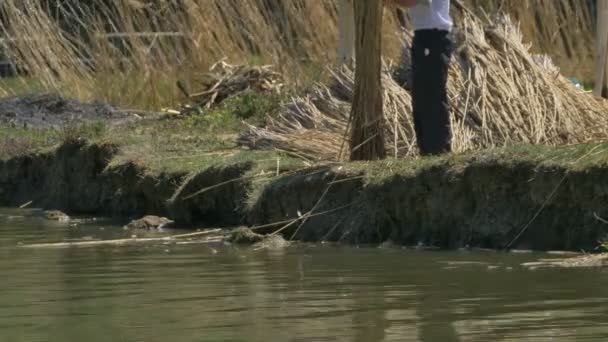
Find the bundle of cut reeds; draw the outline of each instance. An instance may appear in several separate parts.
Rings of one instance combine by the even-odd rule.
[[[531,54],[529,46],[523,43],[520,29],[505,16],[494,19],[491,24],[466,14],[464,23],[454,34],[456,49],[450,70],[448,89],[452,112],[455,150],[462,151],[521,143],[544,144],[568,144],[603,140],[608,138],[608,103],[581,91],[562,75],[548,57]],[[252,127],[240,137],[239,141],[249,146],[270,146],[294,152],[315,159],[337,160],[343,157],[345,131],[350,113],[349,103],[352,99],[353,77],[351,70],[334,71],[330,86],[318,85],[316,90],[304,97],[295,98],[284,110],[278,118],[272,119],[266,128]],[[409,93],[393,80],[391,70],[385,67],[383,81],[387,151],[396,157],[416,155]],[[404,41],[407,52],[412,37],[404,33]],[[402,70],[408,70],[410,61],[405,53]],[[322,141],[313,138],[322,135]]]
[[[382,100],[383,96],[381,79],[382,57],[382,44],[383,0],[368,0],[363,2],[355,1],[354,8],[356,31],[356,42],[355,47],[357,62],[355,73],[354,95],[352,102],[350,140],[350,160],[367,160],[384,159],[386,155],[384,144],[384,128],[383,105]]]

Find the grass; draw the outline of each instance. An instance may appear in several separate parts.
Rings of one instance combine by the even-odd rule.
[[[155,171],[195,171],[200,169],[201,165],[224,164],[253,160],[269,160],[275,163],[280,154],[272,152],[242,150],[235,143],[236,134],[242,130],[245,123],[252,124],[261,124],[268,115],[272,116],[278,112],[281,98],[277,95],[256,93],[252,91],[228,99],[214,109],[185,117],[136,123],[110,129],[107,133],[95,141],[111,142],[122,146],[122,154],[113,162],[119,164],[129,161],[139,161]]]
[[[405,176],[412,176],[436,167],[449,165],[454,171],[471,163],[477,163],[511,165],[515,166],[522,163],[531,164],[537,166],[553,166],[562,167],[571,171],[582,171],[594,167],[608,167],[608,143],[595,143],[564,146],[530,145],[524,144],[498,148],[434,157],[430,157],[399,159],[389,159],[377,162],[361,162],[345,164],[340,167],[343,171],[354,174],[363,173],[369,183],[378,183],[396,175]]]
[[[0,160],[22,155],[36,150],[55,145],[60,141],[57,132],[46,130],[35,130],[24,128],[14,127],[0,124]]]
[[[119,165],[130,162],[145,165],[150,172],[194,172],[213,165],[224,165],[249,161],[256,161],[256,172],[276,172],[277,164],[281,170],[302,166],[303,162],[276,151],[250,151],[237,146],[235,142],[236,135],[243,129],[245,124],[261,124],[268,116],[273,117],[278,111],[282,95],[266,94],[250,91],[228,99],[215,108],[191,115],[170,117],[157,120],[147,120],[114,127],[101,122],[83,125],[65,126],[58,129],[50,129],[22,128],[0,124],[0,158],[5,159],[38,151],[46,151],[68,140],[85,139],[93,143],[106,143],[118,145],[121,152],[112,160],[111,165]]]
[[[30,77],[8,77],[0,78],[0,94],[5,96],[17,95],[32,92],[37,92],[43,90],[43,86],[40,81],[34,78]]]
[[[40,129],[34,128],[17,127],[13,125],[0,123],[0,160],[14,157],[30,153],[41,152],[47,151],[66,141],[77,139],[82,139],[93,140],[100,139],[110,133],[109,128],[105,122],[95,122],[90,124],[64,126],[57,129],[51,128]]]
[[[49,151],[65,141],[76,138],[85,139],[92,143],[104,143],[115,144],[120,147],[120,153],[111,161],[111,165],[119,165],[130,162],[146,166],[149,171],[154,173],[167,172],[192,172],[214,165],[224,165],[254,160],[262,170],[275,170],[279,158],[282,168],[289,168],[296,160],[276,151],[250,151],[239,147],[234,143],[235,131],[231,130],[233,122],[228,121],[228,127],[224,126],[219,127],[205,124],[207,120],[201,114],[185,119],[167,119],[129,124],[121,127],[107,127],[100,124],[86,125],[75,128],[49,129],[21,129],[0,125],[0,159],[7,159],[31,153]]]

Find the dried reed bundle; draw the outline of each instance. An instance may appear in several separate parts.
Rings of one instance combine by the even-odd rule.
[[[356,42],[355,46],[357,63],[355,73],[355,86],[351,112],[350,155],[350,160],[369,160],[384,159],[386,155],[384,144],[384,125],[381,76],[382,60],[381,56],[382,38],[383,0],[369,0],[364,2],[355,1],[354,6],[356,33]]]
[[[512,143],[557,144],[581,143],[606,139],[608,135],[608,103],[582,92],[571,84],[547,58],[530,53],[530,47],[523,43],[520,29],[506,17],[497,18],[492,25],[484,24],[480,19],[466,15],[464,26],[453,35],[457,49],[451,67],[448,88],[452,111],[455,151],[462,151],[507,145]],[[305,98],[298,98],[288,105],[280,116],[264,128],[250,128],[238,141],[251,147],[274,146],[312,158],[334,160],[342,158],[343,142],[349,115],[348,103],[352,100],[353,79],[352,72],[346,69],[334,71],[330,87],[320,86]],[[385,67],[383,79],[386,133],[385,139],[388,152],[397,157],[416,155],[409,94],[392,77],[392,72]],[[401,69],[407,74],[410,62],[406,52]],[[322,132],[324,139],[322,144],[310,139]],[[409,50],[411,36],[404,35],[405,51]]]

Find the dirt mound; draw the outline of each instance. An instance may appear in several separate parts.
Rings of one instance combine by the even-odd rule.
[[[139,120],[145,117],[149,118],[160,116],[155,113],[145,113],[120,110],[106,103],[97,101],[93,102],[81,102],[77,100],[65,98],[56,94],[44,93],[40,94],[31,94],[4,98],[0,99],[0,123],[14,125],[19,127],[49,128],[77,124],[83,124],[97,122],[103,122],[111,124],[120,124]]]

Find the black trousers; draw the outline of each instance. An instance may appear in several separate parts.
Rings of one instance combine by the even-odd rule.
[[[437,30],[416,30],[412,47],[412,70],[413,74],[412,93],[413,116],[418,144],[422,155],[436,155],[451,152],[451,144],[452,138],[447,91],[448,70],[452,52],[452,44],[447,31]]]

